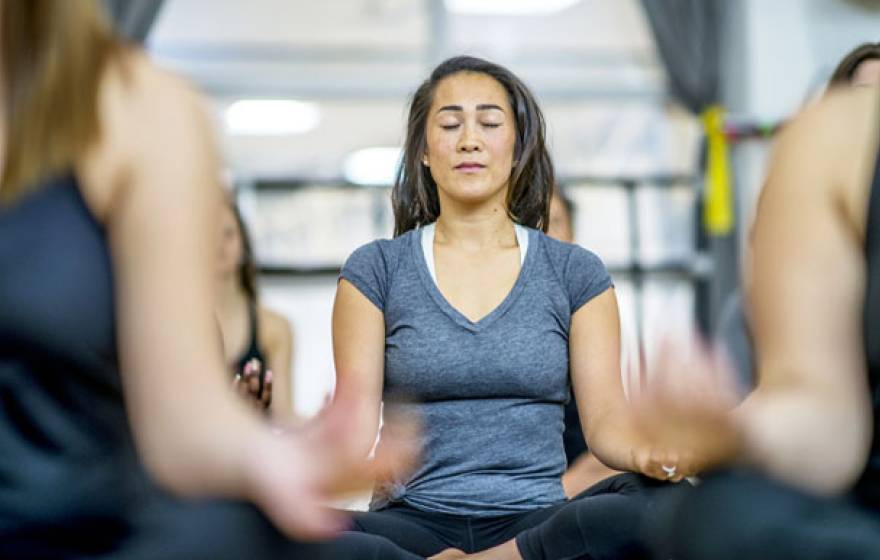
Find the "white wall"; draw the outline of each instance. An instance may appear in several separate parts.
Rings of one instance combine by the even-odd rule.
[[[723,101],[732,114],[765,122],[775,122],[793,115],[825,82],[841,58],[860,43],[880,41],[880,9],[869,10],[854,1],[834,0],[737,0],[729,4],[728,23],[725,39]],[[752,141],[737,145],[732,152],[738,190],[738,206],[746,224],[750,223],[757,197],[763,182],[770,146],[770,142]],[[743,242],[748,228],[742,228]]]
[[[318,276],[314,277],[264,277],[260,279],[263,303],[289,317],[294,330],[293,391],[293,402],[296,412],[305,415],[312,415],[317,412],[334,385],[334,370],[332,358],[331,331],[331,314],[336,285],[336,276]]]

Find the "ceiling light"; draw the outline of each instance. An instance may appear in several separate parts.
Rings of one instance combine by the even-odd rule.
[[[358,150],[347,156],[343,165],[343,173],[346,180],[355,184],[369,186],[389,186],[393,184],[402,158],[402,149],[398,147],[371,147]]]
[[[448,11],[463,14],[486,15],[534,15],[556,13],[576,4],[581,0],[445,0],[445,4]]]
[[[247,99],[234,102],[226,109],[225,116],[226,129],[230,134],[239,135],[292,135],[304,133],[317,127],[321,118],[320,110],[316,104],[294,100],[276,99]]]

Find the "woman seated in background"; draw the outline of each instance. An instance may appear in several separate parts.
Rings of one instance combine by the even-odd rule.
[[[222,203],[215,179],[216,157],[202,100],[183,83],[153,66],[139,50],[121,44],[102,17],[97,0],[0,1],[0,144],[3,148],[0,187],[0,558],[265,559],[411,558],[388,543],[351,534],[334,543],[301,545],[288,538],[326,538],[338,532],[344,522],[322,505],[327,498],[407,459],[407,449],[395,449],[394,437],[386,437],[374,463],[368,463],[351,446],[352,420],[344,395],[324,413],[308,437],[297,432],[279,436],[231,391],[214,318],[218,217]]]
[[[403,160],[393,192],[395,239],[375,241],[358,249],[343,267],[334,306],[333,339],[339,389],[360,394],[356,410],[364,450],[375,438],[383,395],[407,394],[424,423],[424,461],[412,477],[397,479],[375,494],[370,512],[355,516],[355,529],[388,538],[408,551],[427,556],[457,557],[469,552],[476,558],[622,558],[641,550],[636,528],[648,509],[646,487],[662,484],[648,479],[677,480],[688,472],[676,469],[676,458],[643,442],[631,422],[621,379],[618,310],[611,279],[600,259],[588,250],[545,236],[554,178],[541,111],[527,87],[508,70],[479,58],[457,57],[441,63],[415,93],[410,108]],[[568,502],[560,480],[567,464],[563,447],[563,409],[571,388],[577,394],[582,423],[593,451],[606,465],[629,472],[606,480]]]
[[[778,141],[758,209],[753,238],[754,266],[749,298],[757,351],[757,387],[742,405],[730,412],[731,392],[715,381],[721,376],[707,355],[683,364],[668,361],[655,378],[653,394],[642,404],[641,423],[644,436],[660,445],[698,454],[710,466],[740,465],[748,470],[720,472],[695,489],[662,501],[665,523],[653,526],[657,559],[864,560],[880,558],[880,89],[877,85],[833,91],[789,124]]]
[[[226,362],[240,390],[253,398],[257,406],[270,410],[273,416],[282,417],[292,415],[291,367],[293,339],[290,324],[284,316],[260,304],[257,289],[257,271],[250,238],[238,208],[229,196],[221,213],[221,233],[218,270],[219,280],[216,314],[221,328]]]

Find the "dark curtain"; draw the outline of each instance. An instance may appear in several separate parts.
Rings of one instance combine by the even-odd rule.
[[[706,108],[719,102],[720,94],[721,27],[723,7],[726,0],[642,0],[660,55],[668,74],[671,91],[674,97],[693,113],[698,115]]]
[[[708,138],[709,129],[705,117],[706,110],[721,103],[721,67],[724,13],[727,0],[641,0],[653,33],[658,50],[666,70],[672,96],[696,116],[703,117]],[[697,251],[712,256],[713,268],[710,277],[696,281],[696,318],[701,331],[707,335],[715,330],[725,302],[736,291],[739,281],[736,227],[723,231],[706,223],[701,208],[707,198],[715,195],[702,188],[702,180],[698,185],[700,203],[697,209],[698,214]],[[707,143],[703,143],[700,171],[706,172]],[[728,203],[732,214],[732,195]],[[732,188],[733,179],[729,176],[729,183]]]
[[[163,0],[104,0],[106,8],[120,35],[132,41],[139,43],[144,43],[163,3]]]

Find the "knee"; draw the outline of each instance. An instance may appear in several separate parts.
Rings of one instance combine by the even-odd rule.
[[[349,532],[358,533],[367,532],[361,519],[357,516],[353,516],[349,521]]]
[[[361,560],[407,560],[419,558],[406,552],[385,537],[354,531],[349,531],[340,536],[335,542],[336,548],[334,558],[351,558]]]

